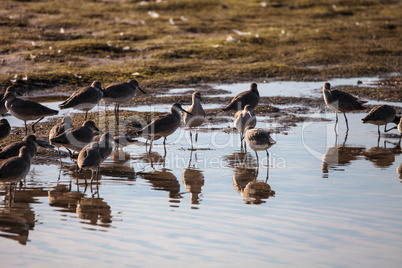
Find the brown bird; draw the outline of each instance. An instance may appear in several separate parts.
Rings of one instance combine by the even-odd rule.
[[[260,100],[260,97],[259,92],[257,88],[257,84],[256,83],[252,83],[249,90],[241,93],[234,97],[228,105],[221,110],[226,111],[236,111],[243,110],[246,105],[250,105],[252,111],[253,110],[257,107],[257,106]]]
[[[361,105],[367,102],[359,99],[346,92],[338,90],[330,90],[330,83],[326,82],[323,86],[323,97],[326,104],[330,109],[336,112],[336,119],[335,128],[338,122],[338,112],[343,113],[346,121],[347,131],[349,130],[347,117],[346,116],[346,112],[349,112],[357,110],[363,110],[367,109]]]
[[[9,136],[11,129],[11,127],[8,121],[8,120],[3,118],[3,119],[0,120],[0,140],[2,140]]]
[[[192,105],[186,108],[187,113],[188,112],[192,114],[184,113],[183,114],[183,119],[184,123],[190,128],[190,130],[191,148],[193,148],[192,135],[191,129],[199,126],[204,123],[205,117],[206,115],[204,110],[201,104],[202,98],[201,99],[201,94],[199,91],[195,91],[192,95]],[[197,142],[198,134],[196,131],[195,142]]]
[[[57,124],[50,130],[49,135],[49,143],[52,144],[51,139],[52,139],[59,135],[63,133],[67,130],[73,128],[70,115],[62,118],[62,121]],[[55,146],[57,147],[58,151],[59,159],[61,163],[61,161],[60,146],[56,145]]]
[[[265,150],[267,154],[267,157],[269,157],[268,149],[277,143],[271,137],[268,131],[258,128],[254,128],[250,126],[249,125],[246,129],[246,133],[244,138],[246,142],[247,145],[255,152],[257,159],[257,163],[259,163],[257,151],[261,151]]]
[[[90,86],[82,88],[76,91],[65,101],[59,105],[60,109],[64,109],[71,108],[78,110],[84,111],[86,112],[84,121],[85,120],[86,122],[88,111],[97,105],[102,98],[104,94],[104,92],[101,87],[101,83],[98,81],[94,81]]]
[[[94,135],[93,131],[95,130],[99,131],[94,122],[89,120],[83,123],[82,127],[77,127],[71,128],[60,134],[51,139],[50,142],[56,146],[60,146],[65,148],[69,150],[70,149],[77,152],[84,148],[87,144],[91,142]],[[70,155],[72,155],[71,153],[70,151]]]
[[[242,111],[239,111],[235,113],[234,120],[234,124],[236,128],[240,133],[241,149],[243,148],[244,133],[246,128],[249,126],[252,128],[254,128],[256,124],[256,117],[252,111],[251,112],[251,107],[250,105],[246,105]]]
[[[37,120],[32,126],[32,130],[35,134],[34,126],[46,116],[50,116],[57,115],[58,111],[49,108],[41,104],[34,101],[23,99],[17,98],[14,92],[8,92],[0,102],[0,107],[3,102],[10,113],[17,118],[24,121],[25,125],[25,132],[27,136],[27,126],[26,121]]]
[[[384,132],[387,132],[395,128],[392,128],[387,130],[386,128],[387,124],[392,122],[398,125],[399,122],[401,117],[400,116],[396,116],[396,112],[394,108],[392,106],[386,105],[380,105],[373,108],[372,108],[370,112],[362,119],[362,123],[368,123],[373,124],[378,126],[378,135],[380,135],[380,125],[385,125],[384,128]]]
[[[0,100],[3,99],[6,94],[10,92],[16,93],[16,94],[21,96],[23,94],[21,94],[17,92],[15,87],[13,86],[9,86],[6,90],[4,94],[2,92],[0,95]],[[5,115],[7,112],[7,108],[5,107],[5,103],[1,103],[0,108],[0,113],[1,115]]]
[[[119,108],[120,104],[125,103],[126,103],[132,99],[135,95],[137,91],[137,89],[141,91],[142,93],[146,94],[146,92],[142,90],[139,86],[138,81],[134,79],[133,79],[128,82],[125,82],[112,84],[108,86],[104,89],[105,95],[103,98],[104,102],[114,103],[115,107],[114,112],[115,112],[116,120],[118,123]]]
[[[151,139],[150,147],[149,152],[151,151],[153,141],[162,137],[164,137],[164,143],[163,141],[165,152],[166,150],[166,138],[170,135],[175,132],[180,125],[181,121],[181,115],[179,111],[182,111],[191,115],[193,115],[182,108],[181,104],[175,102],[170,109],[170,113],[163,115],[157,117],[157,118],[137,132],[137,135],[144,137],[146,139]]]
[[[5,160],[0,163],[0,183],[4,183],[13,184],[18,182],[25,178],[30,169],[31,163],[31,159],[29,149],[25,146],[20,148],[18,155]]]
[[[22,141],[12,143],[3,148],[0,152],[0,159],[7,159],[11,157],[18,156],[19,154],[20,149],[24,146],[28,148],[31,159],[36,155],[37,149],[37,140],[35,135],[29,135],[25,137],[24,137]]]

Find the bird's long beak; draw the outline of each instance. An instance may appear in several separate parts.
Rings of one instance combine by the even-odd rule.
[[[17,91],[15,93],[20,96],[23,96],[23,94]]]
[[[136,87],[144,94],[148,94],[146,92],[139,87]]]
[[[190,115],[194,115],[193,114],[187,111],[182,108],[180,108],[182,111]]]
[[[106,90],[102,89],[100,90],[102,91],[104,96],[109,97],[109,95],[104,91]]]

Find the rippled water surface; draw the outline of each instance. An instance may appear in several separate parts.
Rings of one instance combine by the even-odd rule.
[[[166,155],[161,140],[155,141],[152,154],[147,154],[143,144],[133,144],[115,152],[102,166],[99,183],[85,188],[84,177],[90,179],[90,173],[78,174],[71,160],[65,158],[63,169],[58,165],[33,165],[23,187],[18,187],[11,208],[4,200],[0,207],[0,242],[2,267],[26,266],[95,267],[127,266],[132,267],[178,266],[213,267],[327,267],[399,267],[402,262],[400,251],[402,244],[402,154],[399,137],[388,134],[377,140],[377,126],[360,124],[363,113],[348,114],[351,129],[346,137],[343,116],[340,117],[339,136],[334,135],[334,113],[310,115],[314,117],[324,117],[330,121],[300,123],[286,134],[273,134],[277,144],[270,149],[269,160],[264,152],[259,152],[259,167],[254,152],[241,153],[238,133],[203,129],[198,134],[197,150],[189,151],[189,131],[181,128],[168,138],[168,145]],[[258,127],[270,128],[263,118],[259,118]],[[0,194],[3,198],[8,193],[0,187]]]

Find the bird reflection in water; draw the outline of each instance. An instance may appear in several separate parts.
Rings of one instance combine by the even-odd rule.
[[[396,173],[398,174],[399,178],[400,180],[401,178],[401,184],[402,182],[402,164],[401,162],[397,168]]]
[[[367,150],[364,154],[365,159],[373,163],[375,167],[382,168],[386,168],[391,166],[395,161],[395,157],[396,155],[400,155],[402,152],[400,145],[401,141],[398,142],[400,143],[395,144],[388,141],[384,141],[383,146],[384,147],[380,147],[378,142],[376,147],[373,147]],[[393,144],[395,146],[391,148],[387,148],[387,143]]]
[[[112,222],[111,209],[109,205],[102,198],[98,197],[82,197],[78,202],[76,209],[79,219],[87,220],[82,223],[104,227],[110,227]]]
[[[48,191],[49,205],[53,207],[55,207],[62,208],[58,211],[62,212],[66,212],[75,213],[78,201],[79,200],[84,197],[85,194],[79,191],[71,191],[71,186],[63,185],[59,185]]]
[[[245,204],[261,204],[267,202],[264,200],[270,197],[275,196],[275,191],[271,189],[270,185],[267,182],[269,178],[269,163],[267,163],[267,171],[265,180],[258,180],[259,170],[259,166],[254,158],[251,154],[247,153],[234,153],[225,157],[225,158],[229,165],[234,169],[233,180],[233,186],[237,192],[241,194],[244,198]]]
[[[176,176],[172,173],[170,169],[165,168],[166,151],[163,157],[158,154],[160,153],[154,152],[150,152],[152,153],[147,153],[140,156],[141,160],[150,163],[153,170],[150,172],[137,172],[141,177],[149,182],[152,186],[154,190],[161,191],[167,191],[170,199],[169,202],[175,203],[179,203],[182,197],[180,191],[180,184]],[[162,164],[162,169],[158,170],[153,166],[156,164]]]
[[[193,150],[191,150],[188,166],[183,172],[182,176],[182,180],[183,184],[187,190],[187,192],[191,192],[191,204],[195,205],[199,205],[201,200],[200,198],[202,186],[204,186],[204,176],[202,172],[203,171],[201,171],[194,166],[196,166],[197,158],[197,153],[195,153],[195,160],[192,166],[191,164],[192,160]],[[190,207],[193,209],[197,209],[197,207]]]
[[[10,199],[8,205],[7,202],[0,204],[0,237],[9,239],[14,240],[23,245],[26,245],[28,241],[29,231],[33,230],[36,221],[35,214],[30,205],[33,201],[34,203],[33,196],[40,196],[44,193],[39,189],[32,191],[33,190],[26,191],[22,189],[17,190],[13,193],[14,199],[12,203]],[[8,194],[6,192],[2,193],[0,191],[0,195],[4,194],[5,200]]]
[[[363,155],[365,151],[365,147],[353,146],[355,147],[346,145],[347,137],[347,133],[344,140],[343,144],[338,146],[337,138],[338,138],[336,134],[335,145],[332,147],[328,148],[322,159],[322,178],[329,178],[329,169],[333,170],[344,171],[341,167],[349,165],[353,161],[357,160],[359,156]]]

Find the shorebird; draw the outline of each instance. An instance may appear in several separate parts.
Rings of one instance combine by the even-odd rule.
[[[17,92],[15,87],[13,86],[9,86],[5,91],[4,95],[2,92],[0,95],[0,100],[3,99],[6,94],[10,92],[16,93],[16,94],[21,96],[23,95]],[[5,107],[5,103],[1,103],[0,108],[0,113],[1,115],[5,115],[7,112],[7,108]]]
[[[56,146],[60,146],[65,148],[69,151],[70,155],[72,155],[70,151],[71,150],[79,152],[83,148],[89,143],[91,142],[94,135],[93,131],[95,130],[99,131],[94,122],[89,120],[83,123],[83,125],[79,127],[75,127],[68,129],[64,132],[56,136],[49,141]]]
[[[349,130],[347,117],[346,116],[346,112],[349,112],[357,110],[363,110],[367,109],[361,105],[367,102],[359,99],[346,92],[338,90],[331,90],[330,87],[331,87],[330,83],[326,82],[323,86],[323,97],[326,104],[329,108],[336,112],[336,118],[335,129],[338,122],[338,111],[344,114],[346,124],[347,128],[347,132]]]
[[[250,104],[246,105],[242,111],[239,111],[235,113],[234,118],[234,124],[236,128],[240,133],[241,149],[243,148],[244,133],[245,129],[249,126],[252,128],[254,128],[256,124],[256,117],[252,111]]]
[[[85,111],[85,122],[87,119],[88,111],[95,107],[99,102],[103,98],[104,92],[101,87],[101,83],[98,81],[94,81],[90,86],[82,88],[76,91],[65,101],[59,105],[59,108],[62,109],[72,108],[78,110]]]
[[[267,154],[267,157],[269,157],[268,149],[277,143],[271,138],[269,133],[265,130],[257,128],[253,128],[249,125],[246,129],[245,140],[247,145],[255,152],[257,159],[257,163],[259,163],[259,159],[258,156],[257,151],[260,151],[265,150]]]
[[[180,110],[191,115],[188,111],[184,110],[179,103],[174,103],[170,109],[170,113],[160,116],[155,119],[149,124],[142,128],[137,134],[147,139],[151,139],[150,147],[149,152],[151,151],[153,141],[162,137],[164,137],[164,141],[163,143],[166,152],[166,137],[170,135],[175,132],[180,125],[181,121],[181,115],[179,111]]]
[[[107,132],[103,134],[99,136],[99,135],[94,137],[92,142],[84,147],[83,149],[87,147],[93,146],[92,143],[98,143],[99,149],[101,156],[101,163],[105,161],[104,160],[108,158],[112,152],[113,148],[112,138],[109,132]]]
[[[30,150],[25,146],[21,147],[17,156],[12,157],[0,162],[0,183],[14,184],[20,181],[25,178],[30,169],[31,163]]]
[[[90,146],[85,146],[79,153],[77,161],[77,163],[79,170],[86,169],[88,169],[92,170],[91,182],[91,186],[96,172],[96,177],[98,181],[99,169],[99,167],[101,163],[101,155],[99,145],[99,143],[95,142],[92,143],[88,145]],[[85,178],[85,183],[87,183],[86,180]]]
[[[195,91],[192,95],[192,105],[186,108],[185,110],[192,114],[184,113],[183,116],[183,120],[186,126],[188,126],[190,129],[191,148],[193,148],[192,135],[191,129],[199,126],[203,123],[206,115],[204,110],[201,104],[202,98],[201,99],[201,94],[199,91]],[[197,142],[198,134],[196,131],[195,142]]]
[[[52,139],[59,135],[63,133],[67,130],[73,128],[70,115],[62,118],[62,121],[57,124],[50,130],[49,135],[49,143],[53,145],[51,141],[51,139]],[[61,157],[60,150],[60,146],[56,144],[55,146],[57,147],[58,151],[59,159],[61,164]]]
[[[396,112],[394,108],[392,106],[386,105],[379,105],[381,106],[376,106],[362,119],[362,123],[368,123],[373,124],[378,126],[378,134],[380,137],[380,125],[385,125],[384,128],[384,132],[387,132],[395,128],[392,128],[387,130],[386,128],[387,124],[392,122],[398,125],[399,122],[401,117],[400,116],[396,116]]]
[[[10,134],[11,128],[10,124],[9,124],[8,120],[3,118],[3,119],[0,120],[0,140],[2,140],[6,138]]]
[[[3,148],[0,152],[0,159],[7,159],[13,157],[20,155],[19,154],[20,149],[24,146],[28,148],[31,159],[36,155],[37,149],[37,140],[35,135],[29,135],[25,137],[24,137],[22,141],[12,143]]]
[[[32,130],[35,134],[34,126],[46,116],[50,116],[57,115],[58,111],[49,108],[41,104],[34,101],[17,98],[14,92],[8,92],[0,102],[0,106],[4,102],[7,109],[12,115],[19,119],[24,121],[25,125],[25,133],[27,136],[27,126],[26,121],[37,120],[32,126]]]
[[[228,105],[221,110],[226,111],[232,111],[232,110],[236,111],[243,110],[246,105],[248,104],[251,106],[251,110],[254,110],[257,106],[259,102],[260,98],[259,92],[257,88],[257,84],[256,83],[252,83],[249,90],[241,93],[234,97]]]
[[[115,105],[114,111],[115,113],[117,123],[118,121],[119,108],[120,104],[125,103],[132,99],[135,95],[137,91],[137,89],[146,94],[146,92],[142,90],[139,86],[138,81],[134,79],[133,79],[128,82],[125,82],[112,84],[108,86],[104,89],[105,95],[103,98],[104,101],[110,103],[114,103]]]

